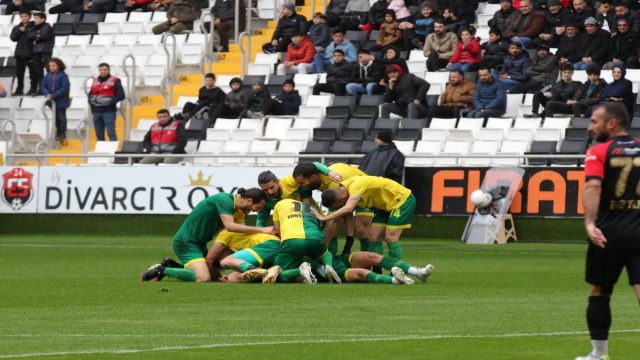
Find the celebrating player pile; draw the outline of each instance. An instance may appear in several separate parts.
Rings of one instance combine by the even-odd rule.
[[[166,258],[141,274],[141,281],[160,281],[166,276],[193,282],[218,281],[231,283],[260,281],[265,284],[295,282],[314,284],[319,281],[334,282],[357,282],[411,285],[415,282],[407,275],[412,275],[426,283],[435,268],[430,264],[424,267],[415,267],[401,260],[403,254],[399,239],[403,229],[410,227],[415,208],[415,199],[411,191],[394,181],[379,177],[368,176],[358,169],[347,164],[334,164],[328,167],[319,163],[300,163],[291,175],[279,179],[270,171],[262,172],[258,178],[259,188],[239,189],[236,195],[221,193],[205,199],[197,205],[174,236],[173,248],[181,263]],[[346,228],[347,242],[341,255],[336,255],[338,226],[343,222]],[[323,205],[334,212],[324,215],[311,196],[314,189],[322,190]],[[251,211],[258,212],[257,227],[244,225],[245,215]],[[360,239],[361,251],[351,252],[354,230]],[[389,256],[383,256],[382,238],[389,245]],[[381,269],[390,270],[390,275],[382,274]],[[221,275],[224,269],[233,271],[226,275]],[[213,239],[212,247],[207,250],[207,243]],[[264,227],[272,219],[273,227]]]

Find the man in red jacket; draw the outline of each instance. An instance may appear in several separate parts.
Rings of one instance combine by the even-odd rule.
[[[154,154],[184,154],[187,140],[184,123],[173,119],[170,115],[169,111],[165,109],[160,109],[157,113],[158,122],[153,124],[143,140],[143,152]],[[182,160],[178,157],[145,157],[139,162],[142,164],[155,164],[159,163],[174,164]]]
[[[312,42],[302,33],[298,31],[293,31],[291,39],[291,44],[289,44],[284,63],[277,66],[277,75],[293,74],[297,73],[304,74],[310,73],[312,69],[312,64],[316,51]]]

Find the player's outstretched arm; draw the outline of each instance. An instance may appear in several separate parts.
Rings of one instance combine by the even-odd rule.
[[[601,230],[596,225],[597,214],[599,206],[602,187],[602,181],[598,179],[591,179],[586,182],[583,193],[585,229],[590,241],[596,246],[603,248],[606,246],[607,240]]]
[[[232,215],[222,214],[220,216],[224,226],[228,231],[242,233],[250,233],[248,234],[258,233],[273,234],[273,227],[259,227],[249,226],[242,224],[235,223]]]
[[[361,196],[361,194],[354,194],[349,197],[346,203],[343,207],[328,215],[322,216],[316,212],[314,213],[318,219],[322,221],[326,221],[338,218],[343,216],[347,214],[352,214],[357,206]]]
[[[207,265],[211,271],[221,259],[223,254],[227,248],[226,245],[218,242],[214,242],[208,252],[205,258]]]

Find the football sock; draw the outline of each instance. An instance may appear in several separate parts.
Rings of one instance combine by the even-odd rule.
[[[325,252],[318,260],[321,264],[325,265],[332,266],[333,260],[332,252],[331,254],[329,251],[325,251]]]
[[[240,264],[239,268],[241,272],[245,272],[249,270],[257,268],[254,265],[247,262],[242,262],[244,263]]]
[[[360,251],[369,251],[369,242],[367,238],[359,238],[360,246]]]
[[[607,344],[608,334],[611,323],[610,297],[606,296],[590,296],[587,309],[587,321],[589,330],[591,337],[594,354],[597,357],[607,354]]]
[[[369,251],[372,252],[382,255],[383,253],[383,247],[382,242],[378,241],[379,242],[370,242],[369,245]],[[373,266],[373,271],[379,274],[382,272],[382,268],[378,265],[379,266]]]
[[[353,236],[346,236],[346,239],[344,247],[342,253],[342,255],[349,254],[351,251],[354,241],[354,240]]]
[[[192,271],[188,269],[180,268],[164,268],[163,275],[174,278],[184,281],[191,282],[196,282],[196,274]]]
[[[389,255],[394,258],[399,259],[399,260],[403,258],[403,250],[399,242],[398,241],[390,243],[387,243],[389,250]]]
[[[279,281],[287,283],[289,282],[293,282],[294,279],[301,276],[300,271],[298,268],[294,268],[296,269],[283,270],[278,278]]]
[[[386,275],[382,275],[371,272],[371,273],[367,274],[365,281],[368,283],[384,283],[389,284],[393,283],[394,278],[391,276]]]
[[[381,263],[380,261],[380,265],[383,269],[390,270],[394,267],[396,266],[401,268],[402,270],[406,272],[405,268],[400,264],[404,262],[402,262],[397,259],[393,258],[389,256],[383,256]]]
[[[338,241],[337,237],[333,237],[330,241],[328,248],[329,252],[334,255],[338,254],[337,253],[338,245]]]

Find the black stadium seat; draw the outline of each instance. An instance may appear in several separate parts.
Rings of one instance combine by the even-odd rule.
[[[349,119],[347,124],[347,128],[352,129],[363,129],[367,130],[374,126],[373,125],[374,120],[369,118],[352,118],[350,119]]]
[[[420,140],[421,134],[421,129],[414,129],[398,128],[397,130],[396,128],[396,133],[394,139],[397,140],[413,140],[415,141]]]
[[[336,129],[339,133],[343,127],[346,121],[346,119],[336,119],[326,118],[324,119],[323,119],[320,127],[323,128],[331,128]]]
[[[402,128],[411,129],[419,129],[426,128],[427,126],[428,120],[426,119],[416,119],[402,118],[400,122]]]
[[[359,105],[366,106],[377,106],[381,104],[382,104],[384,96],[382,95],[361,95]]]
[[[385,118],[378,118],[375,122],[374,128],[384,129],[388,129],[392,131],[392,134],[399,126],[399,119],[397,118],[391,118],[393,119]]]
[[[326,110],[326,115],[324,115],[328,118],[335,119],[348,119],[350,115],[350,108],[347,106],[327,106],[325,112]]]
[[[570,128],[579,129],[587,129],[590,122],[590,118],[573,117],[570,123]]]
[[[360,143],[360,141],[352,141],[338,140],[334,142],[332,146],[331,153],[336,154],[355,154],[358,147]]]
[[[209,119],[204,119],[192,118],[189,122],[189,124],[185,131],[186,131],[187,139],[190,140],[202,140],[206,139],[206,132],[209,125]]]
[[[525,154],[556,154],[557,142],[555,141],[534,141],[531,145],[530,151]],[[529,165],[538,165],[536,166],[544,165],[548,165],[551,161],[548,159],[532,159],[527,160]]]
[[[85,13],[82,18],[82,22],[75,24],[75,35],[93,35],[98,33],[98,23],[104,21],[106,15],[102,14]]]
[[[377,148],[377,144],[374,141],[370,140],[364,140],[361,145],[360,148],[359,153],[363,153],[365,154]]]
[[[115,154],[137,154],[142,153],[142,149],[143,143],[139,141],[124,141],[122,145],[121,150],[116,152]],[[129,158],[115,158],[113,163],[120,164],[125,164],[129,163]],[[141,158],[132,158],[132,163],[137,163]]]
[[[306,147],[301,153],[306,154],[324,154],[328,153],[331,143],[330,141],[308,141]]]
[[[56,36],[66,36],[71,35],[75,33],[75,28],[76,24],[80,23],[81,18],[82,14],[60,14],[57,21],[54,25],[54,31]]]
[[[375,119],[378,115],[378,111],[379,109],[377,105],[375,106],[364,106],[360,105],[356,107],[352,116],[358,118]]]
[[[589,139],[589,134],[587,130],[586,129],[578,128],[569,128],[565,129],[565,140],[583,140],[585,141]]]
[[[355,108],[356,104],[357,97],[355,96],[335,96],[331,105],[332,106],[346,106],[348,107],[350,112],[353,112]]]
[[[362,141],[364,138],[365,134],[365,130],[363,129],[359,129],[345,128],[340,136],[340,140],[349,140]]]
[[[313,140],[316,141],[332,141],[337,139],[338,137],[338,131],[334,128],[314,128],[313,131]]]
[[[560,146],[559,154],[583,155],[586,152],[587,142],[582,140],[564,140]],[[551,164],[558,165],[577,165],[583,161],[579,159],[561,159],[552,159]]]

